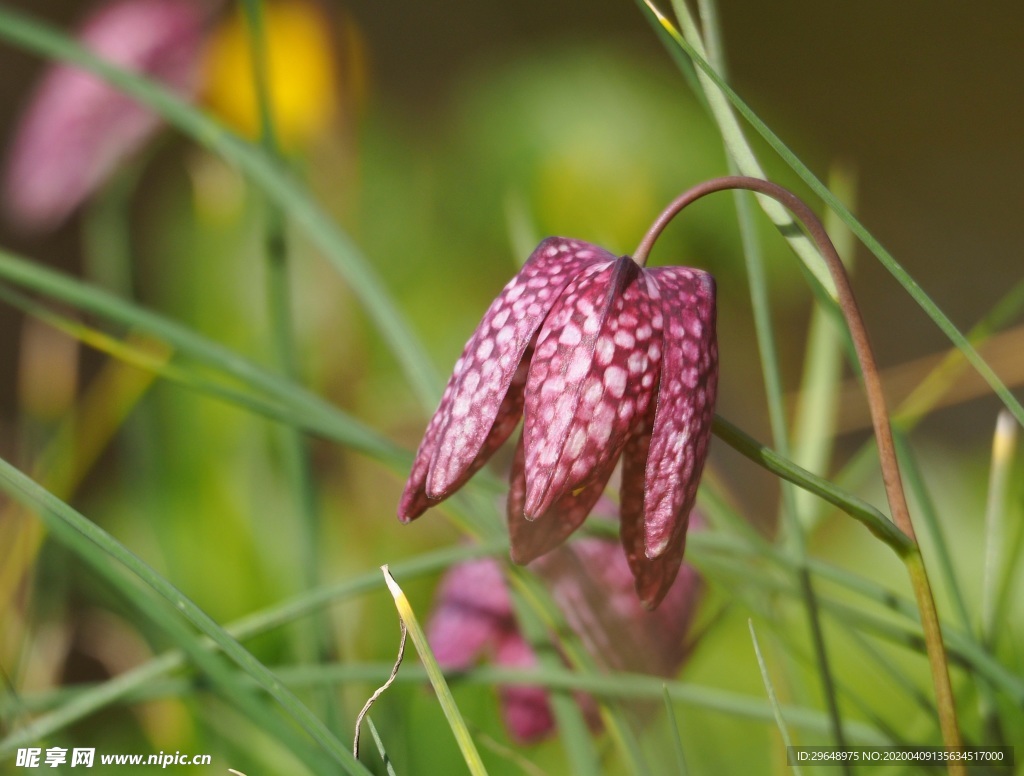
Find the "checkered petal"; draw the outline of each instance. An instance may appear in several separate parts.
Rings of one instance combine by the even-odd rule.
[[[644,516],[645,512],[645,479],[654,417],[649,417],[649,421],[628,441],[623,454],[622,481],[620,490],[621,514],[620,535],[628,564],[634,578],[636,593],[644,607],[650,610],[655,609],[670,590],[679,570],[685,548],[687,516],[674,522],[676,532],[666,551],[652,559],[647,556],[646,549]]]
[[[497,417],[481,449],[455,482],[449,488],[449,492],[455,492],[479,470],[512,433],[522,414],[524,399],[524,390],[531,352],[529,348],[519,366],[499,409]],[[426,483],[433,452],[437,449],[437,441],[444,415],[439,409],[429,422],[400,502],[398,513],[401,520],[407,523],[441,500],[428,498]],[[443,395],[441,407],[448,401],[457,375],[453,375]]]
[[[507,513],[512,559],[516,564],[526,564],[557,547],[582,524],[600,498],[615,466],[616,458],[609,458],[587,486],[564,495],[552,504],[546,512],[535,520],[528,519],[524,513],[526,490],[524,440],[521,436],[514,455],[511,474],[511,482],[507,506]]]
[[[650,403],[661,357],[662,316],[655,297],[651,296],[645,274],[631,258],[623,257],[609,263],[587,267],[571,281],[553,307],[539,333],[526,385],[525,421],[526,517],[538,518],[567,494],[587,486],[619,456],[630,432]]]
[[[646,490],[644,514],[646,553],[651,559],[661,555],[679,534],[679,525],[692,509],[710,440],[718,378],[715,283],[709,273],[685,267],[663,267],[650,270],[649,274],[660,288],[665,324],[664,349],[657,403],[646,468]]]
[[[621,535],[628,562],[635,578],[638,596],[646,607],[654,609],[669,590],[679,569],[685,548],[686,533],[710,439],[717,384],[714,283],[710,276],[697,270],[672,267],[649,270],[659,288],[665,320],[663,363],[656,404],[627,444],[623,454],[621,497]]]
[[[611,254],[585,242],[560,238],[548,238],[539,245],[522,269],[495,299],[462,353],[422,441],[399,507],[399,518],[409,521],[459,488],[510,435],[523,411],[522,386],[526,376],[520,369],[529,363],[529,348],[545,316],[571,279],[588,265],[611,260]]]

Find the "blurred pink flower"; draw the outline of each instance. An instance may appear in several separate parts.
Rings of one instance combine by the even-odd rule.
[[[45,231],[56,227],[110,176],[120,163],[141,148],[160,125],[160,118],[96,77],[66,64],[51,67],[37,88],[13,138],[3,185],[4,204],[12,223],[26,231]],[[183,97],[192,98],[197,89],[207,14],[202,4],[193,0],[119,0],[91,11],[78,33],[79,43],[106,60],[156,79]]]
[[[551,552],[529,566],[548,584],[568,623],[600,667],[607,671],[634,672],[669,677],[676,675],[688,653],[687,636],[702,588],[702,581],[695,569],[684,563],[657,612],[644,609],[634,594],[632,575],[620,548],[612,541],[587,537]],[[427,626],[428,639],[440,665],[449,671],[470,668],[486,652],[497,666],[526,670],[537,665],[536,656],[517,628],[510,596],[497,560],[486,558],[453,566],[443,577],[436,595],[436,604]],[[518,685],[499,687],[503,718],[512,737],[521,744],[540,740],[554,730],[554,720],[545,688]],[[580,692],[575,696],[593,730],[601,727],[596,701]]]
[[[709,273],[686,267],[643,268],[627,256],[618,257],[594,245],[561,237],[544,240],[492,304],[463,351],[421,443],[398,509],[400,519],[410,521],[460,488],[507,439],[523,415],[524,429],[515,453],[507,508],[513,560],[524,564],[555,548],[580,526],[602,494],[616,464],[622,458],[621,536],[639,597],[646,607],[655,608],[669,589],[682,561],[687,525],[709,445],[718,375],[715,284]]]

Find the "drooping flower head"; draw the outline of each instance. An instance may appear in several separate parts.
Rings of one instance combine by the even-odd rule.
[[[704,585],[697,571],[686,563],[667,593],[664,605],[655,612],[645,611],[634,594],[630,567],[613,541],[590,537],[557,549],[529,565],[549,586],[569,625],[601,669],[672,677],[678,672],[691,648],[687,636]],[[538,664],[535,654],[518,629],[508,591],[499,563],[490,557],[456,565],[444,575],[436,595],[436,605],[427,624],[428,640],[441,667],[456,671],[469,668],[485,653],[498,667],[529,670]],[[499,686],[503,718],[512,737],[519,743],[536,742],[554,731],[554,720],[545,689],[531,685]],[[575,696],[593,730],[601,726],[596,701],[581,692]]]
[[[708,448],[717,384],[717,355],[714,280],[706,271],[683,267],[644,268],[628,256],[618,257],[596,246],[567,238],[549,238],[541,243],[523,267],[491,305],[462,353],[421,443],[399,506],[399,517],[408,522],[461,487],[511,434],[522,414],[525,424],[513,460],[508,516],[513,560],[524,564],[553,549],[579,527],[602,494],[616,464],[622,457],[621,536],[640,600],[653,609],[667,593],[682,561],[687,523]]]

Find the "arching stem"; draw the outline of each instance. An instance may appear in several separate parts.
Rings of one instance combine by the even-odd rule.
[[[785,206],[801,224],[815,244],[824,260],[836,286],[839,306],[849,328],[863,376],[889,506],[894,523],[911,541],[911,547],[901,554],[910,576],[921,618],[944,742],[947,747],[962,746],[941,631],[933,596],[908,508],[889,422],[889,417],[877,367],[864,324],[845,269],[822,223],[806,203],[789,190],[763,179],[743,176],[726,176],[701,183],[680,195],[662,212],[642,240],[633,257],[638,264],[645,265],[652,246],[669,222],[688,205],[709,194],[726,190],[747,190],[770,197]]]

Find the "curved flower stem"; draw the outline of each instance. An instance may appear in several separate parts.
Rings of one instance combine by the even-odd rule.
[[[847,323],[861,368],[879,454],[884,484],[893,521],[913,544],[902,556],[910,577],[922,622],[945,746],[962,746],[941,631],[933,595],[908,509],[878,370],[863,321],[845,269],[822,223],[806,203],[787,189],[763,179],[743,176],[726,176],[701,183],[680,195],[664,210],[643,238],[633,257],[641,267],[645,264],[652,246],[667,224],[685,207],[706,195],[720,191],[742,189],[768,196],[785,206],[801,223],[821,253],[837,289],[839,304]],[[951,765],[950,772],[959,772]]]

